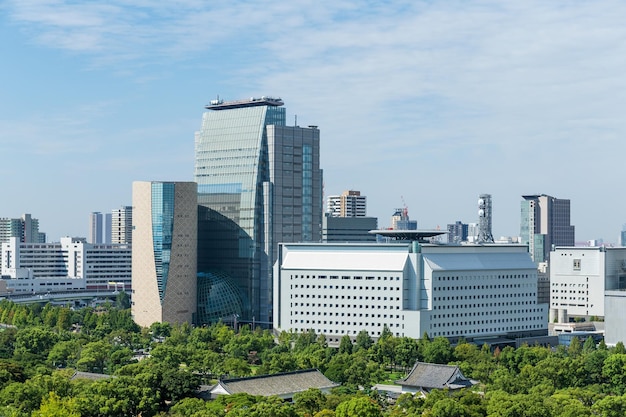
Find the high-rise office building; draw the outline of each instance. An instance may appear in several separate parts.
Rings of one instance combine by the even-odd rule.
[[[89,216],[89,228],[88,232],[87,243],[94,244],[111,244],[111,225],[112,217],[110,213],[92,212]],[[122,244],[126,242],[118,242]]]
[[[149,326],[155,322],[168,322],[172,324],[193,322],[197,305],[197,213],[197,185],[192,182],[133,182],[134,225],[132,251],[132,312],[134,320],[141,326]]]
[[[111,216],[111,242],[119,244],[132,244],[132,206],[123,206],[118,209],[113,209]]]
[[[366,196],[361,195],[360,191],[348,190],[337,196],[329,196],[327,199],[327,214],[333,217],[366,217]]]
[[[104,217],[101,212],[92,212],[89,216],[89,228],[88,232],[87,243],[92,244],[97,244],[103,242],[103,221]]]
[[[556,198],[544,194],[540,195],[524,195],[521,204],[521,214],[520,235],[522,244],[528,245],[532,259],[537,263],[547,261],[551,250],[553,246],[574,246],[575,240],[575,227],[570,224],[570,200]]]
[[[24,214],[19,218],[0,218],[0,243],[8,242],[11,237],[19,238],[19,241],[23,243],[45,243],[46,238],[44,233],[39,232],[39,220],[34,218],[29,214]]]
[[[317,242],[321,240],[322,206],[322,173],[319,162],[319,131],[317,127],[286,126],[286,118],[282,100],[273,98],[263,98],[226,102],[219,100],[212,101],[203,115],[201,130],[196,133],[195,150],[195,180],[198,186],[199,222],[198,272],[211,273],[232,281],[241,292],[245,307],[242,320],[270,321],[272,305],[272,269],[279,242]]]

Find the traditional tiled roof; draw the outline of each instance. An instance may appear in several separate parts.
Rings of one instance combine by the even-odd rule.
[[[475,382],[464,377],[458,366],[445,365],[417,362],[406,378],[396,381],[399,385],[421,388],[428,390],[433,389],[445,389],[443,388],[456,389],[472,386]]]
[[[113,377],[112,375],[103,374],[97,373],[84,372],[80,371],[76,371],[72,376],[70,379],[74,380],[75,379],[85,379],[94,380],[107,379]]]
[[[215,388],[216,390],[220,387],[229,394],[242,393],[247,393],[253,395],[270,396],[274,395],[281,396],[288,394],[305,391],[311,388],[328,389],[335,387],[339,385],[331,381],[327,378],[317,369],[310,369],[299,371],[289,372],[270,375],[266,375],[243,378],[220,380]]]

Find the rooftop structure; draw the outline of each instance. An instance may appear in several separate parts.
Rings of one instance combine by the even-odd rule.
[[[444,389],[455,390],[470,387],[478,383],[465,377],[458,366],[447,365],[417,362],[407,376],[403,379],[396,381],[396,383],[402,386],[402,391],[414,393],[419,392],[425,394],[434,389]]]
[[[340,385],[327,379],[318,369],[310,369],[298,371],[288,372],[269,375],[265,375],[242,378],[219,380],[217,385],[211,391],[211,396],[242,393],[265,396],[277,396],[284,399],[292,399],[294,394],[313,388],[319,389],[326,394],[333,388]]]
[[[428,243],[428,239],[449,233],[447,231],[439,230],[411,230],[389,229],[384,229],[380,230],[373,230],[368,233],[377,235],[397,241],[407,241],[424,243]]]
[[[283,106],[284,104],[281,98],[277,98],[267,97],[264,96],[260,98],[255,98],[253,97],[247,100],[224,101],[220,99],[212,100],[209,105],[205,106],[206,109],[215,111],[233,109],[249,107],[264,106]]]

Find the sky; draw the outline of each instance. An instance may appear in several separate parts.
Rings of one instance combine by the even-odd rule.
[[[449,222],[476,223],[478,194],[492,194],[494,237],[519,235],[521,195],[544,194],[571,200],[571,222],[576,228],[576,241],[599,239],[615,244],[626,218],[626,196],[623,192],[626,121],[626,3],[618,0],[568,1],[529,0],[518,2],[481,0],[379,1],[231,1],[175,0],[164,2],[141,0],[78,1],[74,0],[0,0],[0,217],[17,217],[30,212],[53,242],[64,236],[87,236],[89,213],[130,205],[133,180],[193,181],[195,131],[199,130],[204,106],[217,97],[228,101],[265,95],[284,99],[288,124],[319,125],[326,197],[352,188],[367,196],[368,215],[378,217],[380,227],[389,227],[394,209],[405,207],[421,229],[445,228]]]

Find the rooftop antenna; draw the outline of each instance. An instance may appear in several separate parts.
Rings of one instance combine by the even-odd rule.
[[[296,127],[298,126],[297,121],[297,114],[293,116],[295,117],[294,126]]]

